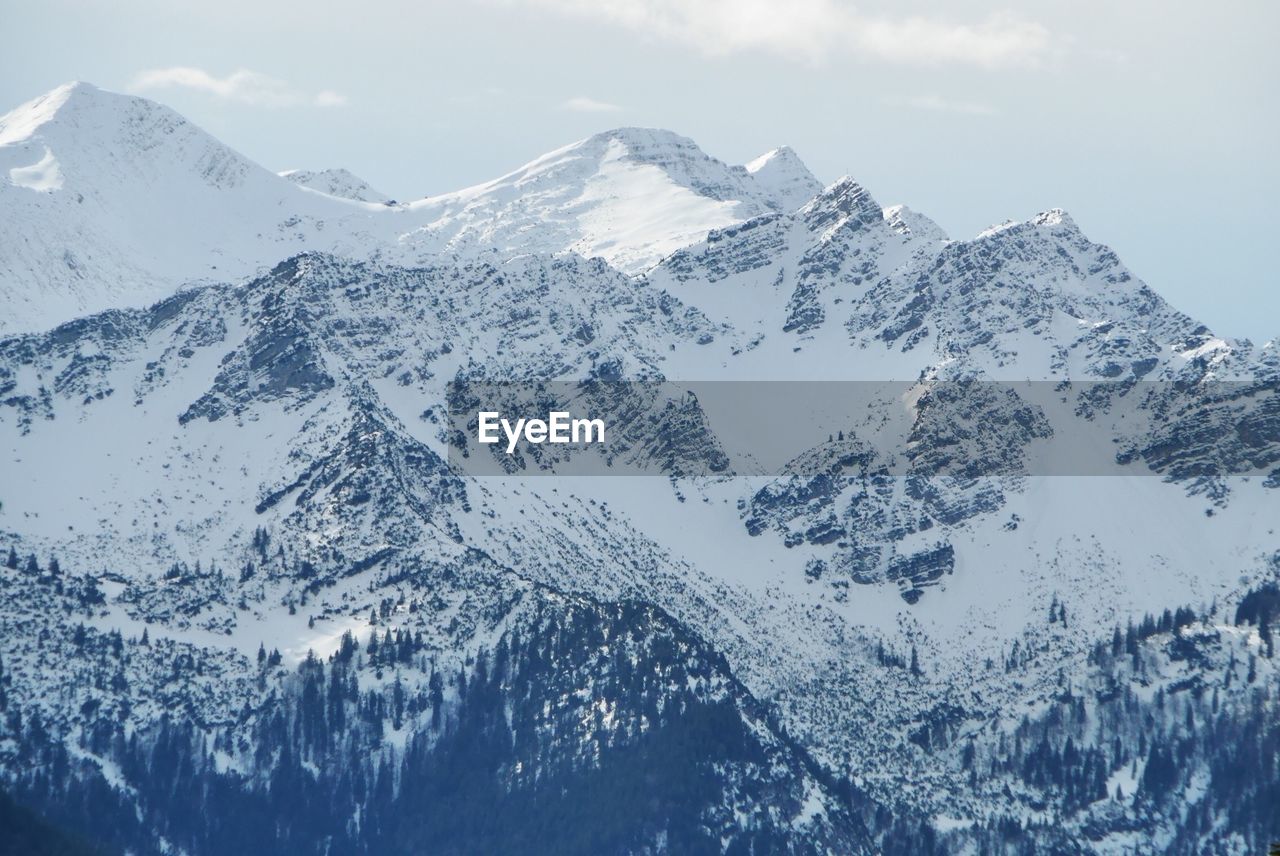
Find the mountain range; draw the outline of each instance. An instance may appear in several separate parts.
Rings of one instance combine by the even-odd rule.
[[[290,171],[277,175],[254,163],[161,104],[73,82],[0,116],[0,167],[9,177],[0,187],[7,216],[3,249],[4,331],[39,329],[104,309],[146,305],[181,288],[251,276],[300,251],[314,251],[413,265],[446,256],[576,253],[604,258],[624,272],[637,274],[713,229],[797,205],[822,188],[793,153],[784,147],[741,167],[732,167],[702,153],[693,142],[666,131],[628,128],[603,133],[546,155],[490,183],[401,204],[387,199],[346,170]]]
[[[1252,853],[1280,836],[1280,737],[1272,626],[1280,610],[1280,344],[1224,338],[1177,310],[1058,208],[959,241],[907,206],[884,207],[850,177],[823,186],[788,147],[730,166],[669,131],[627,128],[596,134],[470,189],[399,203],[342,169],[275,173],[253,163],[160,104],[79,84],[61,87],[0,117],[0,548],[10,554],[0,571],[0,773],[12,798],[68,832],[122,852],[220,854],[270,841],[273,852]],[[448,389],[458,379],[529,383],[646,380],[767,384],[897,382],[911,391],[807,449],[802,473],[572,477],[528,471],[505,477],[470,477],[453,465]],[[938,461],[1017,464],[1050,439],[1072,440],[1108,474],[930,470]],[[858,440],[881,418],[903,423],[902,468],[871,459]],[[719,444],[735,440],[708,405],[683,401]],[[668,460],[670,434],[636,435],[637,453]],[[1006,385],[1028,380],[1053,391],[1051,407]]]

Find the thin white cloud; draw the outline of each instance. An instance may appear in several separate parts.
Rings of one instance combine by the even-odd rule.
[[[619,112],[622,108],[618,105],[596,100],[587,97],[579,96],[568,99],[560,104],[561,109],[578,112]]]
[[[340,107],[345,106],[349,103],[347,97],[331,90],[322,90],[315,95],[313,102],[315,106],[324,107]]]
[[[257,106],[280,107],[302,106],[333,107],[345,106],[348,102],[346,97],[329,89],[314,93],[305,92],[286,82],[255,71],[240,69],[222,78],[196,67],[176,66],[145,70],[136,75],[130,87],[131,91],[142,92],[160,89],[183,88],[202,92],[223,99]]]
[[[921,110],[979,116],[988,116],[997,114],[997,110],[990,105],[979,102],[949,99],[932,94],[909,96],[892,96],[884,99],[887,103]]]
[[[1006,14],[994,14],[977,23],[959,23],[937,16],[915,15],[896,17],[863,14],[843,0],[507,0],[572,17],[604,21],[658,39],[688,45],[707,55],[718,56],[744,52],[764,52],[803,62],[820,62],[835,54],[908,64],[963,64],[988,68],[1035,65],[1051,50],[1050,32],[1041,24]]]

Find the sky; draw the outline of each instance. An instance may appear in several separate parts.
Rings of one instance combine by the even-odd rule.
[[[883,205],[904,203],[930,216],[955,238],[971,237],[991,224],[1065,207],[1090,238],[1112,246],[1131,269],[1170,301],[1224,335],[1264,341],[1280,336],[1280,296],[1274,214],[1280,189],[1280,51],[1280,4],[1264,0],[1216,3],[1157,0],[1025,0],[1021,3],[809,0],[501,0],[336,3],[329,0],[111,0],[0,0],[0,112],[73,79],[160,100],[270,169],[345,167],[400,201],[476,184],[593,132],[626,125],[670,128],[724,161],[742,163],[782,143],[792,146],[824,183],[851,174]]]

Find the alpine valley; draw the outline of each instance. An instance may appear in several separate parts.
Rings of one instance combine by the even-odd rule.
[[[558,149],[482,186],[400,203],[343,169],[271,173],[161,105],[77,82],[0,117],[0,782],[0,835],[18,851],[168,854],[581,853],[1261,853],[1280,836],[1280,680],[1273,629],[1280,613],[1280,344],[1224,338],[1173,308],[1058,209],[958,240],[909,207],[884,207],[850,177],[824,187],[785,146],[733,167],[670,131],[619,128]],[[786,476],[468,476],[450,464],[449,385],[456,381],[899,381],[918,389],[899,403],[917,465],[957,455],[1016,460],[1050,438],[1079,437],[1115,468],[1109,476],[843,470],[862,453],[855,426],[805,453],[820,465]],[[1069,406],[1046,413],[1008,393],[948,403],[935,382],[1049,381]],[[636,452],[666,461],[678,435],[637,437]],[[1189,406],[1181,391],[1221,386]]]

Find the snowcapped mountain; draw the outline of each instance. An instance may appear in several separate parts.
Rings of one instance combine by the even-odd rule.
[[[572,251],[585,256],[599,256],[626,273],[641,273],[674,251],[705,236],[709,230],[730,225],[772,211],[788,210],[808,184],[818,184],[794,155],[776,169],[733,168],[703,153],[691,140],[666,131],[626,128],[600,134],[550,153],[492,182],[415,203],[412,209],[429,217],[430,224],[405,238],[409,243],[434,249],[487,248],[503,253]]]
[[[0,199],[3,222],[0,240],[0,285],[7,310],[3,324],[6,329],[38,329],[94,311],[153,302],[186,285],[241,278],[268,262],[309,247],[351,251],[359,223],[330,229],[335,220],[368,216],[346,203],[311,194],[252,163],[167,108],[147,100],[105,92],[85,83],[65,85],[0,117]]]
[[[330,196],[362,202],[387,202],[390,198],[374,189],[366,182],[345,169],[333,168],[319,171],[303,170],[287,170],[279,173],[280,176],[300,185]]]
[[[621,128],[566,146],[486,185],[398,206],[340,197],[369,192],[354,176],[279,177],[242,159],[163,107],[77,85],[26,105],[0,122],[9,194],[118,283],[74,291],[51,242],[27,230],[22,264],[0,271],[6,310],[34,320],[33,294],[112,309],[0,340],[0,549],[13,548],[0,573],[0,769],[9,790],[56,820],[140,852],[228,853],[247,840],[274,840],[281,852],[955,852],[1246,853],[1275,835],[1278,673],[1271,627],[1280,614],[1280,399],[1277,348],[1219,337],[1170,306],[1059,209],[955,241],[921,213],[882,206],[851,177],[822,188],[788,148],[734,168],[669,132]],[[592,380],[900,382],[906,392],[805,449],[806,470],[767,476],[607,477],[469,477],[452,465],[448,383],[460,378],[527,382]],[[936,471],[938,461],[1015,462],[1063,438],[1111,467],[1109,476]],[[908,435],[892,462],[859,442],[884,421]],[[157,220],[177,202],[237,231],[222,233]],[[686,402],[721,443],[734,439],[711,405]],[[998,382],[1029,380],[1053,394],[1036,399]],[[636,434],[656,457],[671,453],[669,437]],[[224,277],[183,269],[216,258]],[[243,817],[239,832],[209,818]]]
[[[158,103],[76,83],[63,86],[0,117],[0,282],[6,307],[0,330],[36,330],[107,308],[144,306],[189,285],[234,281],[262,273],[290,254],[311,250],[367,259],[386,258],[416,265],[442,252],[503,257],[529,252],[599,255],[626,272],[637,273],[713,229],[788,206],[810,176],[792,155],[781,178],[756,181],[748,170],[730,167],[703,154],[691,141],[668,132],[628,129],[608,132],[554,152],[486,185],[396,206],[346,170],[271,174]]]
[[[781,209],[788,211],[798,208],[818,193],[821,189],[821,185],[790,147],[784,146],[772,150],[744,165],[743,169],[754,178],[755,182],[768,191]]]

